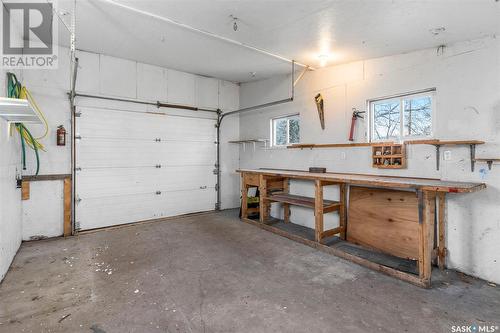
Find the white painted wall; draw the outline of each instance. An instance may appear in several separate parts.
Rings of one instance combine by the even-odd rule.
[[[152,101],[162,100],[166,102],[213,108],[220,107],[224,112],[239,108],[239,86],[229,82],[195,75],[123,59],[85,52],[78,52],[79,61],[77,92]],[[67,174],[71,172],[70,138],[70,108],[67,94],[70,84],[69,50],[61,47],[59,53],[59,68],[55,70],[26,70],[17,72],[18,77],[30,90],[49,121],[51,133],[42,141],[48,151],[41,154],[41,165],[40,174]],[[31,187],[31,199],[23,202],[23,239],[28,240],[32,238],[60,236],[63,232],[62,181],[34,182]],[[225,138],[220,148],[224,158],[222,166],[222,185],[225,192],[222,197],[222,208],[238,207],[238,176],[234,171],[238,165],[238,150],[228,144]],[[77,105],[84,106],[121,108],[142,111],[158,111],[156,107],[129,103],[78,98]],[[237,118],[225,123],[223,137],[233,139],[239,137],[239,128]],[[68,133],[66,147],[56,146],[55,133],[57,126],[63,124]],[[35,167],[34,155],[28,153],[28,174],[33,174]],[[169,114],[200,115],[190,111],[161,109]],[[29,126],[35,136],[43,132],[43,126]],[[208,117],[214,117],[214,114],[203,113]]]
[[[21,168],[20,157],[20,142],[17,133],[13,133],[12,137],[8,137],[8,129],[7,122],[0,118],[0,283],[7,271],[21,243],[22,232],[21,211],[21,191],[16,186],[16,176]],[[5,77],[5,72],[0,70],[0,96],[6,96]]]
[[[365,111],[368,99],[429,88],[436,87],[436,139],[480,139],[488,142],[478,147],[477,156],[500,157],[500,41],[494,38],[459,43],[446,48],[443,55],[437,55],[436,49],[431,49],[326,68],[307,73],[296,89],[296,98],[294,102],[240,115],[240,138],[270,138],[270,118],[291,113],[301,113],[301,143],[334,143],[347,142],[350,120],[353,106]],[[415,145],[408,148],[408,168],[404,170],[382,170],[371,168],[370,148],[296,150],[274,149],[240,150],[240,167],[245,168],[257,168],[264,167],[306,169],[310,166],[322,166],[331,171],[426,177],[436,177],[446,180],[486,182],[489,188],[478,193],[448,195],[447,226],[447,246],[449,250],[449,266],[478,277],[500,283],[500,243],[498,239],[500,228],[500,166],[494,166],[490,172],[484,164],[477,165],[474,173],[470,172],[469,152],[467,147],[444,147],[452,152],[452,159],[448,161],[441,160],[441,171],[435,169],[435,151],[433,146]],[[287,97],[290,83],[288,77],[277,77],[268,80],[244,84],[240,88],[240,98],[241,108]],[[293,208],[291,221],[311,227],[314,223],[312,210]],[[320,91],[325,100],[325,131],[321,130],[313,97]],[[313,196],[313,188],[309,183],[293,182],[291,188],[292,192]],[[356,129],[356,142],[366,141],[365,123],[361,121]],[[337,199],[339,194],[332,189],[325,194],[327,198]],[[331,226],[339,222],[331,217],[325,222]],[[346,160],[341,159],[342,153],[346,153]]]

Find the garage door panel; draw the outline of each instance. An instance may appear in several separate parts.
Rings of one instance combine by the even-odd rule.
[[[117,110],[90,108],[78,108],[81,113],[77,126],[77,133],[83,137],[96,138],[117,138],[140,139],[150,139],[161,138],[165,140],[187,140],[214,141],[216,136],[215,119],[211,118],[204,119],[191,117],[183,117],[143,112],[126,112]]]
[[[215,165],[216,148],[214,142],[148,142],[128,140],[117,141],[115,140],[89,140],[83,139],[78,142],[77,151],[78,167],[119,167],[142,166],[153,166],[158,164],[167,165]]]
[[[213,172],[213,166],[186,166],[182,167],[142,168],[136,168],[118,169],[114,168],[100,169],[83,169],[78,172],[78,192],[81,199],[126,194],[134,194],[161,191],[163,192],[185,190],[195,190],[201,187],[214,188],[216,183],[216,176]]]
[[[202,211],[213,210],[216,202],[216,176],[213,172],[216,160],[216,131],[214,119],[200,119],[191,117],[153,114],[144,112],[128,111],[99,108],[78,108],[82,115],[77,118],[76,131],[80,137],[76,144],[76,164],[78,168],[76,175],[76,193],[78,198],[75,212],[77,224],[81,230],[97,228]]]
[[[180,191],[157,194],[151,193],[115,196],[83,199],[78,203],[77,208],[76,220],[81,227],[86,230],[91,229],[136,222],[191,213],[213,210],[216,200],[212,189],[207,188],[190,191]]]
[[[82,199],[76,206],[76,221],[80,228],[85,230],[123,224],[152,219],[157,218],[159,202],[158,196],[153,193],[141,194],[117,196]]]
[[[161,217],[174,216],[183,214],[213,210],[216,202],[216,196],[213,188],[207,188],[205,189],[199,189],[191,191],[182,191],[170,192],[160,196],[161,205],[159,214]]]

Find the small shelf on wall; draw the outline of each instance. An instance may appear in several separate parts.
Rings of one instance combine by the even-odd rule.
[[[377,145],[373,144],[372,149],[372,166],[376,168],[385,169],[401,169],[406,168],[406,152],[404,144],[380,143]]]
[[[445,145],[449,146],[468,145],[470,149],[471,172],[474,172],[474,170],[476,159],[475,157],[476,145],[482,144],[486,143],[484,141],[476,140],[450,140],[428,139],[424,139],[422,140],[412,140],[403,142],[406,144],[421,144],[434,145],[436,149],[436,170],[439,170],[440,166],[440,150],[441,146],[445,146]]]
[[[0,97],[0,118],[1,118],[10,123],[38,124],[42,124],[42,122],[35,110],[28,100],[22,99]]]
[[[253,145],[253,149],[255,152],[256,146],[259,143],[264,143],[264,148],[267,148],[269,140],[265,139],[245,139],[243,140],[234,140],[228,141],[228,143],[237,144],[239,144],[243,146],[243,150],[246,151],[246,144],[251,144]]]
[[[492,169],[492,165],[496,162],[500,162],[500,158],[475,158],[474,161],[477,162],[486,162],[489,170],[491,170]]]
[[[345,143],[341,143],[319,144],[293,144],[286,147],[289,149],[307,149],[330,148],[339,148],[362,147],[370,147],[375,145],[386,144],[390,144],[394,143],[391,141],[387,141],[389,142],[381,142],[377,143],[363,142],[353,143],[355,142]]]

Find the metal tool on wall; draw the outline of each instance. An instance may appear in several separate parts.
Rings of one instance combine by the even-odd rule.
[[[321,125],[321,127],[324,131],[325,128],[324,113],[324,101],[322,95],[319,93],[314,97],[317,108]]]
[[[352,117],[350,131],[349,137],[349,141],[354,141],[354,132],[356,121],[359,118],[363,119],[365,118],[361,115],[367,112],[365,111],[360,111],[355,108],[352,108]]]

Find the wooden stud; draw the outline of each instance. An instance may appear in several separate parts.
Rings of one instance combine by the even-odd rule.
[[[438,197],[438,251],[437,255],[439,268],[442,270],[444,269],[446,262],[446,258],[445,235],[445,222],[446,194],[442,192],[438,192]]]
[[[267,187],[267,180],[265,176],[260,174],[259,179],[259,189],[260,201],[259,205],[260,211],[259,216],[260,222],[264,223],[268,218],[269,214],[268,215],[269,211],[268,205],[269,207],[269,202],[267,199],[268,192]]]
[[[340,203],[339,214],[339,225],[342,229],[341,233],[339,235],[341,239],[345,240],[346,238],[346,191],[346,186],[348,186],[344,183],[340,183],[342,184],[339,184],[339,194],[340,198],[339,199]]]
[[[284,221],[285,223],[289,223],[290,221],[290,204],[288,203],[283,203],[284,215]],[[289,194],[289,182],[288,178],[284,178],[283,181],[283,193]]]
[[[64,212],[63,233],[65,237],[68,236],[72,235],[71,214],[71,203],[72,199],[71,192],[71,183],[72,183],[70,178],[65,178],[64,181],[64,189],[63,187],[64,195]]]
[[[21,183],[21,192],[22,200],[29,200],[30,198],[30,182],[28,181],[24,181],[24,179]]]
[[[241,179],[241,214],[242,218],[247,218],[248,216],[248,198],[247,177],[242,176]]]
[[[418,262],[419,276],[425,284],[430,284],[431,279],[432,261],[432,254],[434,242],[434,225],[435,203],[435,193],[427,191],[418,191],[419,209],[419,257]]]
[[[315,212],[314,210],[315,217],[315,238],[316,242],[321,242],[323,231],[324,226],[323,225],[323,189],[321,180],[315,180]]]

